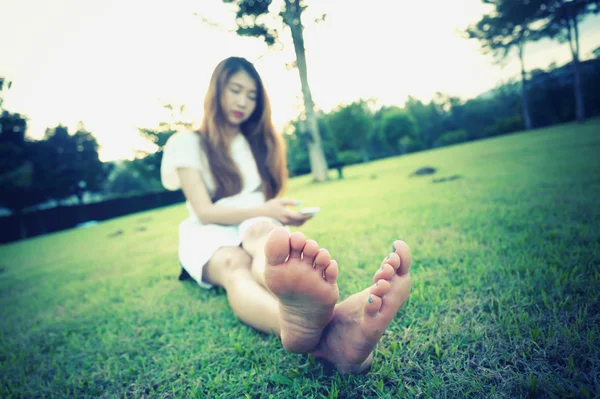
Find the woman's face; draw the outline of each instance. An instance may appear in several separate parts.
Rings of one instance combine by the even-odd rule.
[[[238,126],[249,118],[255,110],[256,106],[257,88],[254,79],[246,72],[241,70],[230,77],[225,86],[221,98],[221,106],[226,122],[234,126]]]

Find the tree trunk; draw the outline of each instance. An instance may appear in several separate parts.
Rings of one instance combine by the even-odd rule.
[[[518,47],[519,53],[519,57],[521,65],[521,71],[522,83],[521,88],[522,106],[523,118],[526,131],[532,129],[532,123],[529,108],[527,90],[527,81],[525,68],[524,63],[524,42],[520,42]]]
[[[576,121],[580,123],[585,120],[585,109],[583,96],[580,66],[579,59],[579,45],[578,40],[579,36],[576,16],[572,19],[569,15],[567,18],[567,37],[572,56],[574,80],[575,109]]]
[[[582,87],[581,71],[580,67],[579,56],[579,42],[578,23],[575,17],[573,21],[573,25],[575,36],[575,43],[573,55],[573,61],[574,77],[575,89],[576,111],[576,118],[578,122],[583,122],[585,119],[585,108]]]
[[[322,145],[317,118],[308,81],[306,61],[301,18],[302,9],[299,4],[299,1],[291,2],[291,0],[285,0],[286,8],[284,19],[285,23],[290,27],[296,56],[296,62],[300,77],[301,83],[308,130],[310,132],[307,143],[309,152],[310,163],[314,181],[321,182],[327,180],[327,174],[328,166],[323,152]]]

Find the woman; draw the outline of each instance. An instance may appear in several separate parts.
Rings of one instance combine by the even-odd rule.
[[[213,73],[204,105],[204,116],[199,131],[178,132],[170,138],[165,147],[161,169],[162,183],[168,190],[183,189],[190,216],[180,224],[179,257],[183,268],[201,287],[224,286],[232,310],[243,322],[263,332],[277,334],[288,351],[308,354],[334,362],[342,372],[362,372],[370,367],[373,349],[395,314],[408,297],[410,286],[409,270],[411,261],[410,249],[403,241],[396,241],[391,252],[374,275],[374,285],[338,304],[337,265],[328,252],[299,232],[291,234],[286,225],[300,226],[312,217],[287,209],[288,205],[297,205],[296,201],[278,199],[288,177],[283,142],[273,128],[269,99],[259,75],[253,65],[243,58],[231,57],[221,62]]]

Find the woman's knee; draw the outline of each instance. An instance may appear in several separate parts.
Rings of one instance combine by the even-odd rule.
[[[252,261],[252,259],[246,251],[239,247],[223,247],[216,251],[209,261],[204,274],[207,280],[221,284],[222,284],[222,280],[228,276],[242,272],[250,273]]]
[[[252,259],[248,253],[240,247],[231,247],[223,256],[222,266],[226,271],[230,272],[234,272],[240,270],[249,270],[251,266]]]
[[[267,236],[274,228],[278,226],[274,221],[264,220],[256,223],[249,227],[247,231],[244,234],[243,241],[243,245],[251,242],[255,242]]]

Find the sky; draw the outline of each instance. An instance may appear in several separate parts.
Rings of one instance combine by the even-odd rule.
[[[201,119],[203,99],[213,70],[221,60],[233,55],[245,57],[256,65],[271,99],[275,126],[282,131],[284,124],[297,116],[302,103],[298,72],[285,66],[296,60],[289,30],[281,34],[282,47],[270,49],[259,39],[237,37],[232,8],[219,0],[0,0],[0,75],[14,83],[4,95],[4,109],[28,116],[28,136],[41,139],[46,128],[62,123],[74,131],[79,120],[94,134],[101,146],[100,157],[103,161],[132,158],[137,150],[152,150],[154,146],[139,136],[138,127],[152,128],[170,117],[161,104],[187,105],[182,118],[197,122]],[[460,30],[473,23],[487,10],[480,0],[428,0],[412,1],[384,0],[305,0],[309,6],[303,17],[309,83],[317,107],[327,112],[339,105],[363,98],[376,98],[379,105],[402,105],[409,95],[428,102],[437,91],[468,99],[489,90],[519,74],[518,61],[513,57],[503,65],[496,65],[491,57],[482,54],[477,43],[461,37]],[[544,40],[526,47],[526,68],[547,68],[550,63],[562,64],[571,60],[568,45]],[[581,54],[585,60],[600,43],[600,16],[590,16],[580,27]],[[276,8],[283,0],[273,0],[272,8]],[[326,13],[324,23],[314,21]]]

